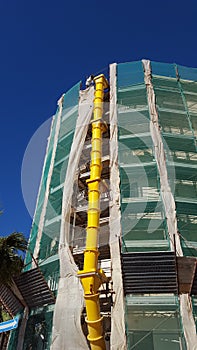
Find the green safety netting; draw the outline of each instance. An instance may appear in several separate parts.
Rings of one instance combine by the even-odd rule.
[[[118,84],[119,88],[123,88],[134,85],[139,84],[143,84],[144,82],[144,76],[142,63],[141,61],[137,61],[135,62],[131,62],[118,64],[117,69],[118,80]]]
[[[165,215],[159,191],[159,178],[154,155],[154,149],[150,131],[150,121],[148,109],[146,89],[142,64],[141,62],[135,62],[118,65],[117,76],[117,92],[118,114],[118,153],[120,176],[121,210],[122,236],[123,243],[122,246],[123,251],[144,251],[169,250],[169,243],[166,231]]]
[[[154,75],[168,77],[173,78],[177,78],[177,76],[182,80],[186,80],[192,82],[197,82],[197,68],[187,67],[175,64],[164,63],[156,62],[151,61],[152,74]]]
[[[178,71],[178,73],[181,79],[184,80],[195,82],[197,82],[197,68],[187,67],[179,65],[177,65]]]
[[[54,148],[54,138],[58,136],[57,146],[55,154],[54,164],[50,181],[49,192],[47,200],[46,209],[44,215],[44,222],[40,244],[38,264],[51,290],[56,296],[58,287],[59,275],[59,260],[57,252],[58,248],[61,219],[61,212],[63,189],[63,183],[66,175],[69,153],[71,148],[78,112],[78,106],[80,83],[78,83],[64,95],[63,106],[59,133],[57,130],[57,123],[59,111],[59,106],[53,120],[45,160],[38,198],[31,231],[28,250],[26,257],[26,266],[25,270],[30,269],[32,260],[32,255],[34,251],[38,234],[41,217],[46,194],[46,186],[49,175],[49,171],[52,158],[52,152]],[[53,311],[54,305],[45,307],[32,311],[29,317],[25,335],[24,350],[31,349],[49,349],[51,342]],[[18,330],[12,332],[9,344],[9,349],[12,350],[17,347]]]
[[[151,133],[149,112],[146,89],[142,75],[141,62],[118,65],[117,76],[118,128],[118,154],[120,177],[121,220],[122,232],[122,252],[129,252],[162,251],[171,249],[164,205],[161,194],[160,172],[157,168],[154,146]],[[196,170],[197,158],[196,138],[197,134],[197,70],[171,64],[151,62],[152,74],[152,82],[156,100],[156,106],[158,113],[160,130],[164,147],[168,180],[175,200],[177,223],[183,254],[189,256],[197,256],[197,238],[196,234],[197,212],[197,174]],[[157,298],[149,296],[136,299],[133,295],[129,300],[125,300],[128,349],[140,350],[145,348],[150,350],[155,349],[175,349],[179,348],[186,349],[180,317],[179,303],[177,299],[172,302],[167,296]],[[196,299],[194,305],[194,317],[196,314]],[[133,72],[134,66],[137,71]]]
[[[33,350],[50,349],[52,331],[53,309],[53,305],[47,307],[39,308],[31,313],[28,319],[26,328],[24,341],[23,346],[23,350]],[[9,341],[8,350],[13,350],[17,348],[18,339],[19,333],[19,328],[21,324],[21,320],[20,319],[18,329],[12,331]]]
[[[197,214],[197,174],[196,170],[197,158],[196,138],[197,130],[197,81],[197,70],[179,66],[176,66],[177,73],[181,80],[165,78],[167,77],[159,78],[153,75],[153,83],[159,115],[159,120],[161,127],[167,159],[167,168],[169,173],[173,168],[175,173],[174,179],[169,176],[169,181],[173,190],[177,212],[178,228],[180,232],[183,252],[186,255],[197,256],[197,238],[194,233],[195,229],[194,219]],[[154,64],[152,63],[153,74],[160,75]],[[182,219],[185,214],[184,225]],[[170,70],[173,68],[170,65]],[[165,65],[166,69],[169,68]]]
[[[156,349],[164,350],[167,348],[170,350],[182,349],[186,350],[179,312],[179,307],[178,298],[171,296],[161,296],[127,296],[126,301],[126,313],[128,348],[131,349],[140,350],[149,349],[147,350]]]
[[[53,311],[48,310],[47,306],[38,313],[34,315],[32,314],[29,318],[27,324],[25,335],[25,339],[23,347],[23,350],[35,349],[48,349],[50,348],[51,340],[52,329]]]
[[[58,138],[54,162],[49,189],[49,194],[47,200],[46,210],[44,214],[44,225],[42,231],[42,236],[40,244],[40,252],[39,259],[42,260],[57,253],[61,220],[61,213],[63,189],[63,185],[66,174],[69,155],[73,139],[77,116],[78,116],[78,106],[80,83],[78,83],[64,95],[60,128],[59,132],[56,130],[57,118],[59,112],[59,108],[58,108],[52,127],[51,135],[49,140],[49,144],[46,156],[46,161],[41,183],[39,196],[30,238],[29,250],[33,253],[36,239],[39,227],[40,217],[43,207],[44,199],[45,197],[46,183],[49,173],[49,169],[51,160],[52,150],[54,146],[54,140],[55,132],[58,133]],[[26,261],[27,263],[32,260],[29,252]]]
[[[56,253],[57,253],[61,220],[62,197],[63,193],[63,186],[66,174],[70,150],[72,145],[72,141],[74,136],[75,127],[78,114],[78,106],[80,83],[78,83],[70,90],[64,95],[63,110],[61,118],[60,132],[59,133],[57,146],[53,169],[50,186],[48,201],[46,209],[45,220],[41,242],[40,249],[40,258],[45,258]],[[43,255],[42,251],[45,251],[45,257]]]
[[[48,148],[45,160],[45,163],[42,176],[39,193],[37,201],[36,210],[34,216],[31,233],[30,234],[30,238],[28,248],[28,250],[25,261],[28,269],[29,267],[30,269],[30,263],[32,260],[32,256],[35,246],[37,235],[40,217],[44,200],[46,187],[46,183],[49,171],[50,163],[51,162],[52,150],[53,146],[56,127],[57,121],[57,117],[59,110],[59,108],[58,108],[55,116],[52,122],[51,129],[51,133],[49,141]]]

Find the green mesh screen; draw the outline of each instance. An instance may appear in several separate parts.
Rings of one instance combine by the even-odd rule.
[[[72,144],[78,113],[78,106],[80,83],[78,83],[64,95],[63,109],[61,117],[61,122],[54,162],[50,184],[49,192],[44,219],[44,225],[41,240],[38,264],[51,290],[56,295],[58,286],[59,274],[59,268],[58,249],[61,219],[61,215],[63,188],[64,181],[66,174],[69,156],[70,151]],[[53,311],[54,305],[36,310],[32,310],[26,329],[24,346],[22,350],[31,349],[50,349],[52,327]],[[32,258],[30,252],[33,253],[39,228],[39,223],[44,201],[46,188],[47,179],[49,175],[49,170],[51,162],[52,151],[54,147],[54,139],[57,122],[57,116],[59,111],[58,109],[52,125],[48,149],[46,156],[46,160],[41,181],[40,190],[35,214],[30,237],[29,251],[26,258],[27,265],[26,269],[30,269],[30,263]],[[10,350],[16,348],[18,332],[13,330],[10,342]]]
[[[163,76],[167,77],[176,78],[176,76],[175,65],[173,64],[164,63],[156,62],[151,61],[152,74],[154,75]]]
[[[161,296],[147,296],[142,297],[130,296],[126,297],[126,312],[128,343],[128,349],[141,350],[147,349],[148,350],[158,350],[156,349],[165,350],[167,349],[174,350],[186,349],[183,336],[183,332],[181,330],[178,301],[174,296]]]
[[[77,116],[78,116],[78,106],[80,83],[78,83],[64,95],[63,108],[61,119],[61,123],[55,157],[54,167],[53,168],[48,199],[46,208],[45,219],[41,242],[40,253],[40,259],[42,260],[52,255],[57,253],[61,219],[61,213],[63,189],[63,185],[66,174],[69,155],[73,139]],[[53,123],[46,158],[45,167],[43,172],[37,206],[30,236],[29,251],[26,258],[26,263],[31,262],[31,254],[34,250],[38,229],[41,214],[44,200],[47,180],[51,161],[52,151],[54,147],[54,139],[57,122],[58,109]],[[30,268],[29,264],[26,268]]]
[[[53,311],[50,311],[46,309],[48,308],[43,308],[39,313],[31,315],[30,316],[28,320],[25,335],[25,339],[23,347],[23,350],[27,350],[32,349],[37,350],[46,349],[50,349],[52,331]]]
[[[154,149],[149,126],[149,114],[145,86],[141,75],[141,79],[136,79],[136,74],[139,78],[140,62],[137,66],[137,72],[131,70],[137,63],[119,65],[117,77],[118,122],[118,156],[120,175],[121,214],[122,236],[122,252],[132,251],[136,252],[162,250],[170,250],[165,215],[160,190],[160,180],[154,154]],[[197,82],[196,76],[197,70],[170,64],[151,62],[152,81],[156,98],[156,104],[158,112],[160,129],[164,145],[169,183],[175,199],[178,229],[184,254],[191,256],[197,256],[197,238],[196,234],[197,214],[197,173],[196,169],[197,161],[196,145],[197,127]],[[177,299],[172,296],[133,296],[125,298],[126,322],[128,349],[142,350],[167,349],[186,349],[180,318],[180,313]],[[197,320],[196,299],[193,299],[194,316]]]
[[[123,87],[123,88],[134,85],[138,84],[142,84],[144,81],[144,76],[142,62],[140,61],[136,61],[138,62],[131,62],[118,64],[117,68],[118,80],[118,84],[119,88]]]
[[[53,312],[54,306],[50,305],[42,308],[38,308],[38,309],[31,312],[27,323],[24,340],[23,346],[23,350],[41,350],[45,349],[50,350],[52,331]],[[16,329],[11,332],[9,341],[8,350],[14,350],[17,348],[19,331],[19,327]],[[21,325],[21,319],[18,324]]]
[[[63,112],[61,118],[61,123],[57,146],[53,170],[51,180],[48,200],[46,209],[45,220],[41,242],[40,251],[40,260],[46,259],[48,257],[57,253],[60,230],[61,220],[62,199],[63,191],[63,186],[67,170],[68,161],[74,135],[75,127],[78,114],[78,109],[79,91],[80,85],[79,83],[70,90],[65,94],[64,99],[64,105]]]
[[[163,138],[166,155],[169,180],[174,196],[176,204],[178,227],[180,234],[183,251],[185,255],[197,256],[197,238],[195,232],[197,213],[197,173],[196,169],[197,161],[197,149],[196,145],[197,125],[197,81],[197,70],[174,65],[174,69],[176,69],[177,75],[180,79],[170,78],[172,71],[172,66],[169,67],[170,74],[166,73],[166,77],[158,77],[157,74],[160,75],[157,67],[152,62],[153,82],[159,116],[159,121]],[[174,177],[170,176],[174,169]],[[165,65],[165,69],[169,68]]]
[[[197,68],[187,67],[182,66],[178,65],[178,72],[181,79],[182,80],[186,80],[190,81],[197,82]]]
[[[150,131],[150,124],[148,107],[147,102],[146,87],[144,83],[144,74],[141,62],[118,65],[117,78],[118,121],[118,154],[120,173],[121,213],[122,235],[122,247],[123,251],[146,251],[169,250],[169,243],[166,231],[165,215],[160,195],[160,183],[156,163],[154,157],[154,149]]]
[[[45,165],[41,181],[39,196],[38,197],[36,210],[34,216],[34,220],[32,225],[32,229],[30,234],[30,238],[29,242],[28,251],[26,255],[26,260],[27,268],[30,268],[30,265],[27,265],[31,262],[32,258],[31,253],[32,255],[35,247],[35,246],[38,229],[38,226],[43,205],[46,187],[46,183],[48,175],[51,160],[52,152],[53,145],[56,127],[57,121],[57,117],[59,110],[59,108],[58,108],[51,127],[51,134],[49,142],[47,155],[46,158]]]

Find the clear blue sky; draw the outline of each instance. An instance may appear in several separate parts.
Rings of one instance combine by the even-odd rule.
[[[1,118],[0,137],[1,162],[0,181],[0,207],[5,211],[0,220],[0,233],[4,235],[16,230],[24,232],[28,237],[32,221],[27,211],[23,200],[21,188],[21,166],[25,150],[30,139],[39,126],[56,111],[56,102],[60,95],[86,76],[99,71],[110,63],[138,60],[142,58],[148,58],[156,61],[176,63],[187,66],[197,67],[196,23],[197,13],[197,4],[196,0],[179,1],[175,0],[158,0],[140,1],[124,0],[120,1],[70,0],[47,0],[0,0],[0,46],[1,50],[0,61],[0,114]]]

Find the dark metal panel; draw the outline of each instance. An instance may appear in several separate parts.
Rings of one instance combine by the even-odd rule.
[[[30,308],[55,303],[55,298],[53,294],[49,288],[39,268],[35,268],[33,269],[25,272],[20,275],[19,277],[15,278],[15,282],[23,297],[25,301]]]
[[[5,309],[12,315],[16,315],[23,307],[23,306],[10,289],[4,285],[0,285],[0,300]]]
[[[147,253],[123,253],[121,257],[122,263],[123,280],[124,290],[125,296],[126,294],[145,293],[178,293],[177,283],[176,266],[176,261],[175,256],[173,252],[149,252]]]
[[[49,288],[39,268],[36,268],[23,273],[19,276],[13,279],[24,300],[28,307],[31,308],[55,303],[55,298],[53,294]],[[9,288],[1,284],[0,289],[0,300],[1,302],[10,314],[14,315],[20,311],[23,307],[23,306],[15,295],[10,288]]]

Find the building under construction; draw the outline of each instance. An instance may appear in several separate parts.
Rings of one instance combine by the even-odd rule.
[[[121,350],[125,349],[144,350],[193,350],[197,349],[196,323],[197,316],[197,170],[197,69],[172,64],[143,61],[111,64],[107,72],[89,79],[87,86],[83,90],[80,82],[61,97],[51,127],[30,238],[25,270],[15,281],[21,299],[9,290],[1,289],[1,299],[12,315],[19,313],[21,317],[18,329],[11,333],[8,350],[43,349],[50,350]]]

